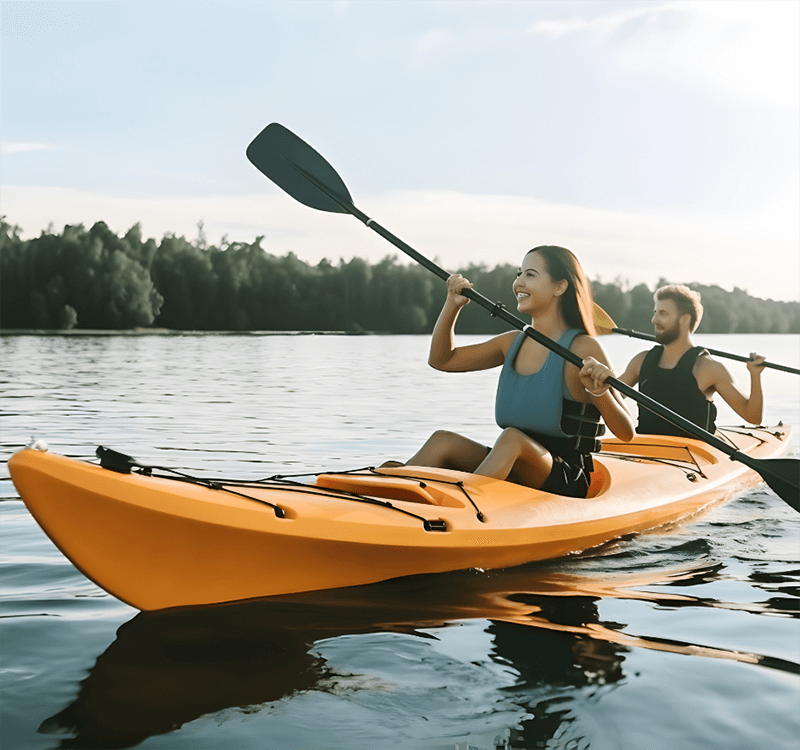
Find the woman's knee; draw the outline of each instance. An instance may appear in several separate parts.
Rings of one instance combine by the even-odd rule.
[[[549,455],[547,449],[534,439],[517,428],[509,427],[504,429],[498,438],[495,444],[495,449],[501,450],[506,453],[512,454],[518,458],[527,461],[540,462],[544,457]]]
[[[456,449],[462,439],[459,434],[446,430],[440,429],[431,434],[419,452],[429,459],[440,460],[448,456],[452,451]]]
[[[512,448],[512,447],[521,448],[532,441],[527,435],[517,428],[511,427],[506,427],[498,437],[495,443],[495,447]]]
[[[440,429],[434,432],[414,459],[419,461],[428,462],[441,467],[465,471],[473,471],[489,452],[486,447],[452,431]]]
[[[440,429],[432,433],[426,441],[424,445],[427,449],[436,448],[441,449],[453,444],[457,441],[457,434],[449,431]]]
[[[461,437],[456,433],[448,430],[438,429],[430,436],[429,440],[439,442],[449,441],[453,441]]]

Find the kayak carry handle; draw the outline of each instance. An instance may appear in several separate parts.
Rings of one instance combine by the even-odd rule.
[[[135,458],[117,451],[105,447],[101,445],[96,448],[96,455],[100,460],[100,467],[124,474],[131,474],[133,467],[148,468],[140,464]]]

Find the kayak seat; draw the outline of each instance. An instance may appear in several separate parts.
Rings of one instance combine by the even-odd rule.
[[[322,474],[317,477],[316,486],[387,500],[406,501],[431,505],[461,508],[466,505],[454,495],[440,489],[426,481],[386,475],[329,474]]]

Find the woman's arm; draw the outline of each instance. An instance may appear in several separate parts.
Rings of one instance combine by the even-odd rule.
[[[454,331],[456,320],[462,308],[469,302],[468,298],[460,294],[461,290],[472,287],[471,283],[458,273],[447,278],[448,295],[433,331],[428,362],[434,369],[450,372],[461,372],[487,369],[501,365],[516,334],[512,332],[505,333],[482,343],[456,348]]]
[[[579,401],[593,403],[598,407],[605,423],[616,437],[626,442],[632,440],[635,435],[633,418],[623,403],[619,394],[603,382],[608,375],[613,375],[607,355],[597,340],[587,335],[578,337],[573,345],[573,349],[583,360],[583,366],[579,372],[576,366],[570,367],[572,375],[569,384],[572,395]]]

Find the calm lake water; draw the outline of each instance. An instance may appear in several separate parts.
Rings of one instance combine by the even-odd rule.
[[[33,437],[45,439],[55,452],[91,459],[100,443],[133,455],[141,461],[209,475],[243,477],[373,465],[387,458],[407,459],[434,428],[451,428],[488,443],[494,440],[493,397],[498,372],[442,375],[427,367],[427,337],[188,335],[180,336],[0,336],[0,536],[2,683],[1,748],[93,748],[315,750],[555,748],[566,750],[755,750],[800,746],[800,517],[763,485],[684,523],[629,538],[579,556],[502,571],[467,571],[403,579],[378,585],[176,613],[138,613],[91,584],[55,549],[27,512],[8,477],[5,460]],[[800,437],[800,377],[768,370],[764,377],[767,423],[792,423],[795,451]],[[800,366],[800,336],[706,336],[697,343],[746,354],[755,349],[777,362]],[[602,339],[618,370],[643,344],[613,335]],[[731,362],[729,368],[746,390],[748,383],[745,365]],[[722,424],[742,424],[728,409],[720,408]]]

